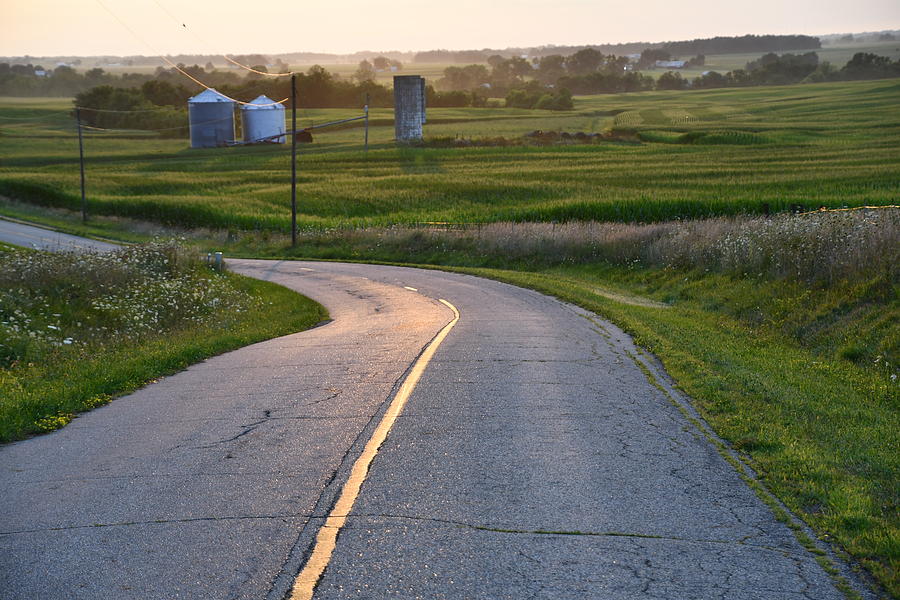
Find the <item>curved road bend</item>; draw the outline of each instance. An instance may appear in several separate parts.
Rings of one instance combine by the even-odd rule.
[[[110,243],[71,235],[48,229],[41,228],[0,217],[0,241],[27,248],[54,251],[82,251],[105,252],[119,248],[120,246]]]
[[[531,598],[676,599],[689,598],[842,599],[822,569],[695,428],[646,377],[630,357],[631,343],[617,328],[538,293],[462,275],[386,266],[231,260],[235,271],[281,283],[323,302],[335,320],[331,324],[213,358],[81,417],[60,431],[0,449],[0,593],[5,598],[284,598],[397,382],[421,350],[454,315],[435,299],[446,298],[462,316],[440,347],[373,462],[316,590],[315,598]]]

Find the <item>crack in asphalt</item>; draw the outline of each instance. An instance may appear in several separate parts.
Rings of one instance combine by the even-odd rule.
[[[295,514],[277,514],[273,515],[238,515],[211,517],[191,517],[176,519],[162,519],[139,521],[130,521],[114,523],[99,523],[28,529],[0,532],[0,536],[20,535],[30,533],[37,533],[86,529],[151,525],[175,524],[201,522],[252,520],[293,519],[310,518]]]
[[[591,531],[552,529],[513,529],[474,524],[458,520],[408,515],[365,513],[344,516],[350,521],[365,519],[389,519],[431,523],[497,534],[621,538],[640,540],[654,540],[702,544],[735,545],[770,551],[789,556],[800,566],[801,560],[786,549],[766,545],[749,543],[744,541],[753,536],[746,536],[738,540],[695,538],[615,531]],[[289,513],[254,515],[232,515],[167,519],[152,519],[140,521],[126,521],[114,523],[97,523],[28,529],[0,532],[0,536],[85,529],[208,522],[251,520],[304,520],[304,528],[313,521],[326,520],[328,516],[327,512],[309,514]],[[373,527],[370,522],[366,527]]]
[[[192,449],[204,449],[211,448],[216,446],[234,441],[254,431],[261,425],[269,420],[271,416],[271,410],[264,410],[264,417],[260,420],[250,424],[241,426],[244,430],[236,435],[226,439],[217,441],[210,444],[195,447]]]
[[[329,391],[333,392],[330,396],[304,404],[305,407],[312,406],[335,399],[339,397],[343,393],[342,389],[329,388]]]
[[[456,520],[408,515],[384,514],[353,514],[345,516],[349,520],[368,518],[380,518],[428,522],[492,533],[524,535],[547,535],[562,536],[607,537],[669,541],[705,544],[735,545],[748,547],[780,553],[788,553],[788,549],[766,545],[749,543],[744,541],[755,536],[746,536],[738,540],[693,538],[613,531],[593,531],[546,529],[523,529],[501,528],[474,524]],[[308,518],[313,521],[322,517],[313,515]]]

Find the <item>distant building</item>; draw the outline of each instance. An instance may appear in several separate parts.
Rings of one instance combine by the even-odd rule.
[[[285,136],[279,134],[285,134],[285,109],[283,105],[276,102],[264,95],[262,95],[242,107],[242,124],[244,141],[250,143],[256,142],[285,143]]]
[[[406,143],[421,140],[423,135],[422,127],[426,120],[426,108],[425,79],[417,75],[408,75],[404,76],[394,76],[395,138],[397,142]]]
[[[193,97],[188,100],[188,108],[191,148],[203,148],[223,146],[234,143],[234,110],[235,102],[215,90],[210,88]]]
[[[685,67],[686,61],[678,60],[667,60],[669,61],[658,60],[655,64],[655,68],[681,69]]]
[[[46,77],[48,76],[48,72],[46,70],[40,69],[35,69],[34,71],[34,75],[38,77]]]

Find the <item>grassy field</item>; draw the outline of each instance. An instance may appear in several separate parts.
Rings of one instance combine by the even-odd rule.
[[[825,538],[860,560],[887,589],[886,595],[900,598],[900,547],[897,379],[900,309],[896,210],[888,229],[859,211],[861,229],[819,226],[810,216],[680,222],[676,219],[776,211],[791,207],[896,205],[900,199],[900,80],[723,90],[577,97],[575,110],[561,113],[497,109],[431,109],[425,135],[437,138],[517,138],[534,129],[609,133],[609,141],[588,145],[518,146],[397,149],[388,111],[373,111],[372,150],[362,153],[360,128],[324,133],[302,149],[298,165],[301,246],[288,249],[289,149],[272,146],[189,151],[185,140],[158,140],[141,134],[91,135],[86,139],[88,195],[93,213],[111,215],[89,222],[87,231],[114,236],[123,228],[138,237],[151,226],[120,219],[125,217],[206,230],[196,233],[199,242],[234,254],[390,261],[458,268],[536,288],[582,305],[622,325],[659,357],[716,430],[758,470],[765,485]],[[0,194],[46,206],[78,207],[77,148],[65,103],[0,101]],[[71,214],[2,202],[0,212],[78,229]],[[349,115],[353,111],[302,111],[303,125]],[[488,224],[460,229],[424,225],[434,222]],[[759,231],[747,239],[735,234],[745,222]],[[594,221],[619,221],[622,230],[605,230]],[[676,259],[655,259],[667,247]],[[667,222],[643,226],[620,222]]]
[[[401,149],[394,147],[390,111],[373,111],[370,152],[363,153],[361,128],[322,132],[313,144],[301,147],[298,165],[299,226],[323,228],[429,222],[556,221],[583,219],[648,221],[761,211],[767,203],[773,212],[797,203],[806,207],[896,203],[900,185],[900,113],[896,109],[900,81],[883,81],[687,92],[661,92],[577,98],[575,110],[561,113],[499,109],[432,109],[425,136],[481,139],[501,136],[518,139],[533,129],[594,132],[613,131],[621,141],[584,145]],[[289,151],[283,146],[190,150],[185,142],[119,134],[89,134],[85,141],[88,199],[93,213],[123,215],[172,224],[286,231],[289,223]],[[1,100],[0,109],[0,194],[58,206],[75,206],[79,200],[77,140],[64,101],[34,107],[20,101]],[[352,110],[302,110],[302,126],[355,114]]]
[[[887,42],[886,43],[858,44],[826,46],[813,51],[818,55],[820,62],[828,62],[838,69],[842,68],[857,52],[871,53],[889,57],[893,60],[900,59],[900,42]],[[705,63],[702,67],[678,70],[682,75],[689,79],[698,76],[707,71],[716,71],[722,73],[738,69],[744,69],[747,63],[759,59],[764,53],[744,53],[707,55]],[[803,54],[812,50],[795,50],[776,53],[783,54],[790,52],[796,54]],[[666,70],[659,70],[646,71],[650,75],[657,77]],[[687,60],[691,56],[681,56],[680,59]]]

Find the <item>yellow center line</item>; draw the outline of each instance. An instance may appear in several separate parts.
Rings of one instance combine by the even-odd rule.
[[[426,348],[402,383],[400,388],[366,445],[362,453],[356,461],[335,505],[317,534],[312,553],[296,579],[291,591],[290,600],[309,600],[313,598],[315,587],[329,563],[336,545],[336,539],[355,503],[373,460],[437,349],[461,317],[458,311],[448,300],[439,300],[453,311],[454,317],[438,334]]]
[[[404,286],[404,290],[405,289],[416,292],[418,291],[417,288],[412,287],[408,286]]]

